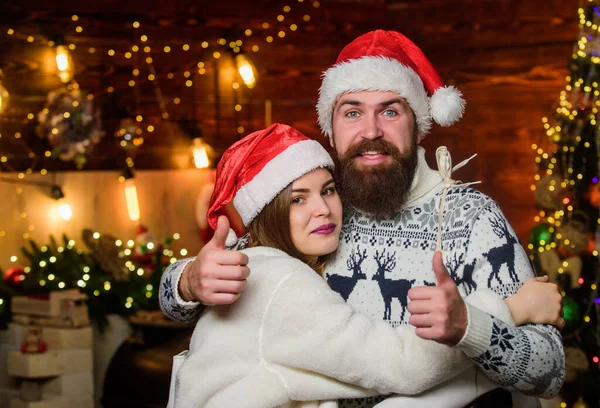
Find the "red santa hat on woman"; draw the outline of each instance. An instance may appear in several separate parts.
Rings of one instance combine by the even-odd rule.
[[[421,139],[429,132],[432,120],[442,126],[449,126],[462,118],[465,103],[459,90],[452,86],[445,86],[440,76],[421,50],[405,36],[395,31],[376,30],[360,36],[345,47],[339,55],[335,65],[324,72],[317,105],[317,109],[319,124],[323,132],[330,139],[332,135],[332,123],[334,107],[339,97],[346,93],[365,91],[392,91],[405,98],[416,116],[416,122]]]
[[[330,156],[321,144],[305,136],[297,130],[289,126],[281,124],[274,124],[267,128],[250,134],[227,149],[219,162],[214,191],[211,197],[207,217],[208,222],[212,228],[216,229],[218,217],[224,214],[224,207],[232,201],[246,227],[281,191],[298,178],[309,172],[318,168],[326,168],[333,169],[334,165]],[[226,244],[233,245],[237,240],[234,230],[230,230]]]

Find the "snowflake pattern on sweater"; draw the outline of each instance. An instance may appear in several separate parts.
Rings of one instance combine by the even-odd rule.
[[[327,266],[326,277],[332,289],[340,293],[357,311],[374,319],[383,319],[393,326],[407,324],[411,314],[407,311],[408,291],[413,286],[435,285],[435,278],[431,264],[437,243],[438,205],[443,193],[440,189],[418,205],[409,206],[394,220],[377,221],[350,209],[346,209],[340,247],[334,260]],[[441,238],[445,265],[463,297],[480,288],[490,288],[503,297],[514,294],[525,280],[533,276],[531,265],[513,230],[497,205],[492,199],[471,188],[453,187],[447,192]],[[564,379],[564,364],[561,337],[554,327],[528,325],[518,328],[511,327],[491,317],[491,337],[484,352],[475,355],[467,353],[484,373],[496,383],[508,389],[542,396],[556,394]],[[340,400],[340,408],[359,407],[373,407],[377,400]]]
[[[183,269],[187,263],[193,260],[192,258],[185,258],[177,261],[167,267],[161,278],[160,287],[159,306],[167,316],[174,320],[185,323],[190,323],[196,321],[203,310],[203,306],[196,302],[186,302],[182,300],[178,293],[177,287],[178,279],[182,273],[172,273]]]

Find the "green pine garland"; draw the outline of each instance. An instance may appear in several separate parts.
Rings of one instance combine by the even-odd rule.
[[[20,283],[15,285],[2,281],[0,285],[0,299],[4,300],[0,307],[0,329],[5,328],[10,319],[10,297],[15,296],[42,294],[57,290],[78,289],[89,297],[87,302],[90,318],[102,331],[108,323],[107,315],[116,314],[126,317],[130,316],[141,310],[158,310],[158,291],[161,275],[172,258],[164,256],[163,252],[172,241],[168,239],[163,246],[159,245],[153,257],[153,270],[140,276],[137,272],[142,266],[130,255],[124,255],[125,250],[119,253],[119,259],[110,259],[115,263],[121,262],[124,266],[127,261],[131,262],[124,279],[104,269],[98,259],[93,256],[92,251],[87,251],[77,247],[73,241],[63,234],[60,245],[51,235],[49,244],[41,247],[33,240],[29,240],[29,247],[22,247],[22,252],[29,263]],[[115,246],[117,241],[111,240]]]

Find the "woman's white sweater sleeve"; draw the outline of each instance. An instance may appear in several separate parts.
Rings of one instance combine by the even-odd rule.
[[[473,363],[459,350],[417,337],[411,327],[403,326],[395,329],[383,321],[374,321],[357,313],[315,273],[309,270],[301,269],[285,277],[272,294],[261,323],[260,336],[262,361],[278,374],[290,393],[290,399],[301,396],[303,400],[347,397],[327,393],[327,387],[332,388],[331,379],[373,390],[381,394],[393,393],[411,395],[422,392],[460,373]],[[322,388],[319,384],[319,378],[323,379]]]

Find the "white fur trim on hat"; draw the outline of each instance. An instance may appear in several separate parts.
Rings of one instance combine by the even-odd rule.
[[[333,169],[334,165],[331,157],[318,141],[311,140],[304,140],[288,147],[265,165],[257,175],[238,190],[233,200],[234,206],[240,215],[245,226],[249,225],[256,215],[286,187],[295,180],[307,173],[318,168],[328,168]]]
[[[415,71],[394,59],[377,56],[367,56],[337,64],[324,72],[322,84],[319,91],[319,99],[317,105],[318,120],[322,131],[330,139],[332,135],[332,125],[334,106],[341,95],[348,93],[364,91],[389,91],[394,92],[405,98],[416,116],[416,121],[419,133],[423,136],[427,134],[431,126],[431,120],[429,104],[429,99],[421,79]]]
[[[441,126],[449,126],[458,121],[463,115],[465,108],[465,102],[460,91],[453,86],[447,86],[438,88],[432,96],[430,102],[432,119]]]

